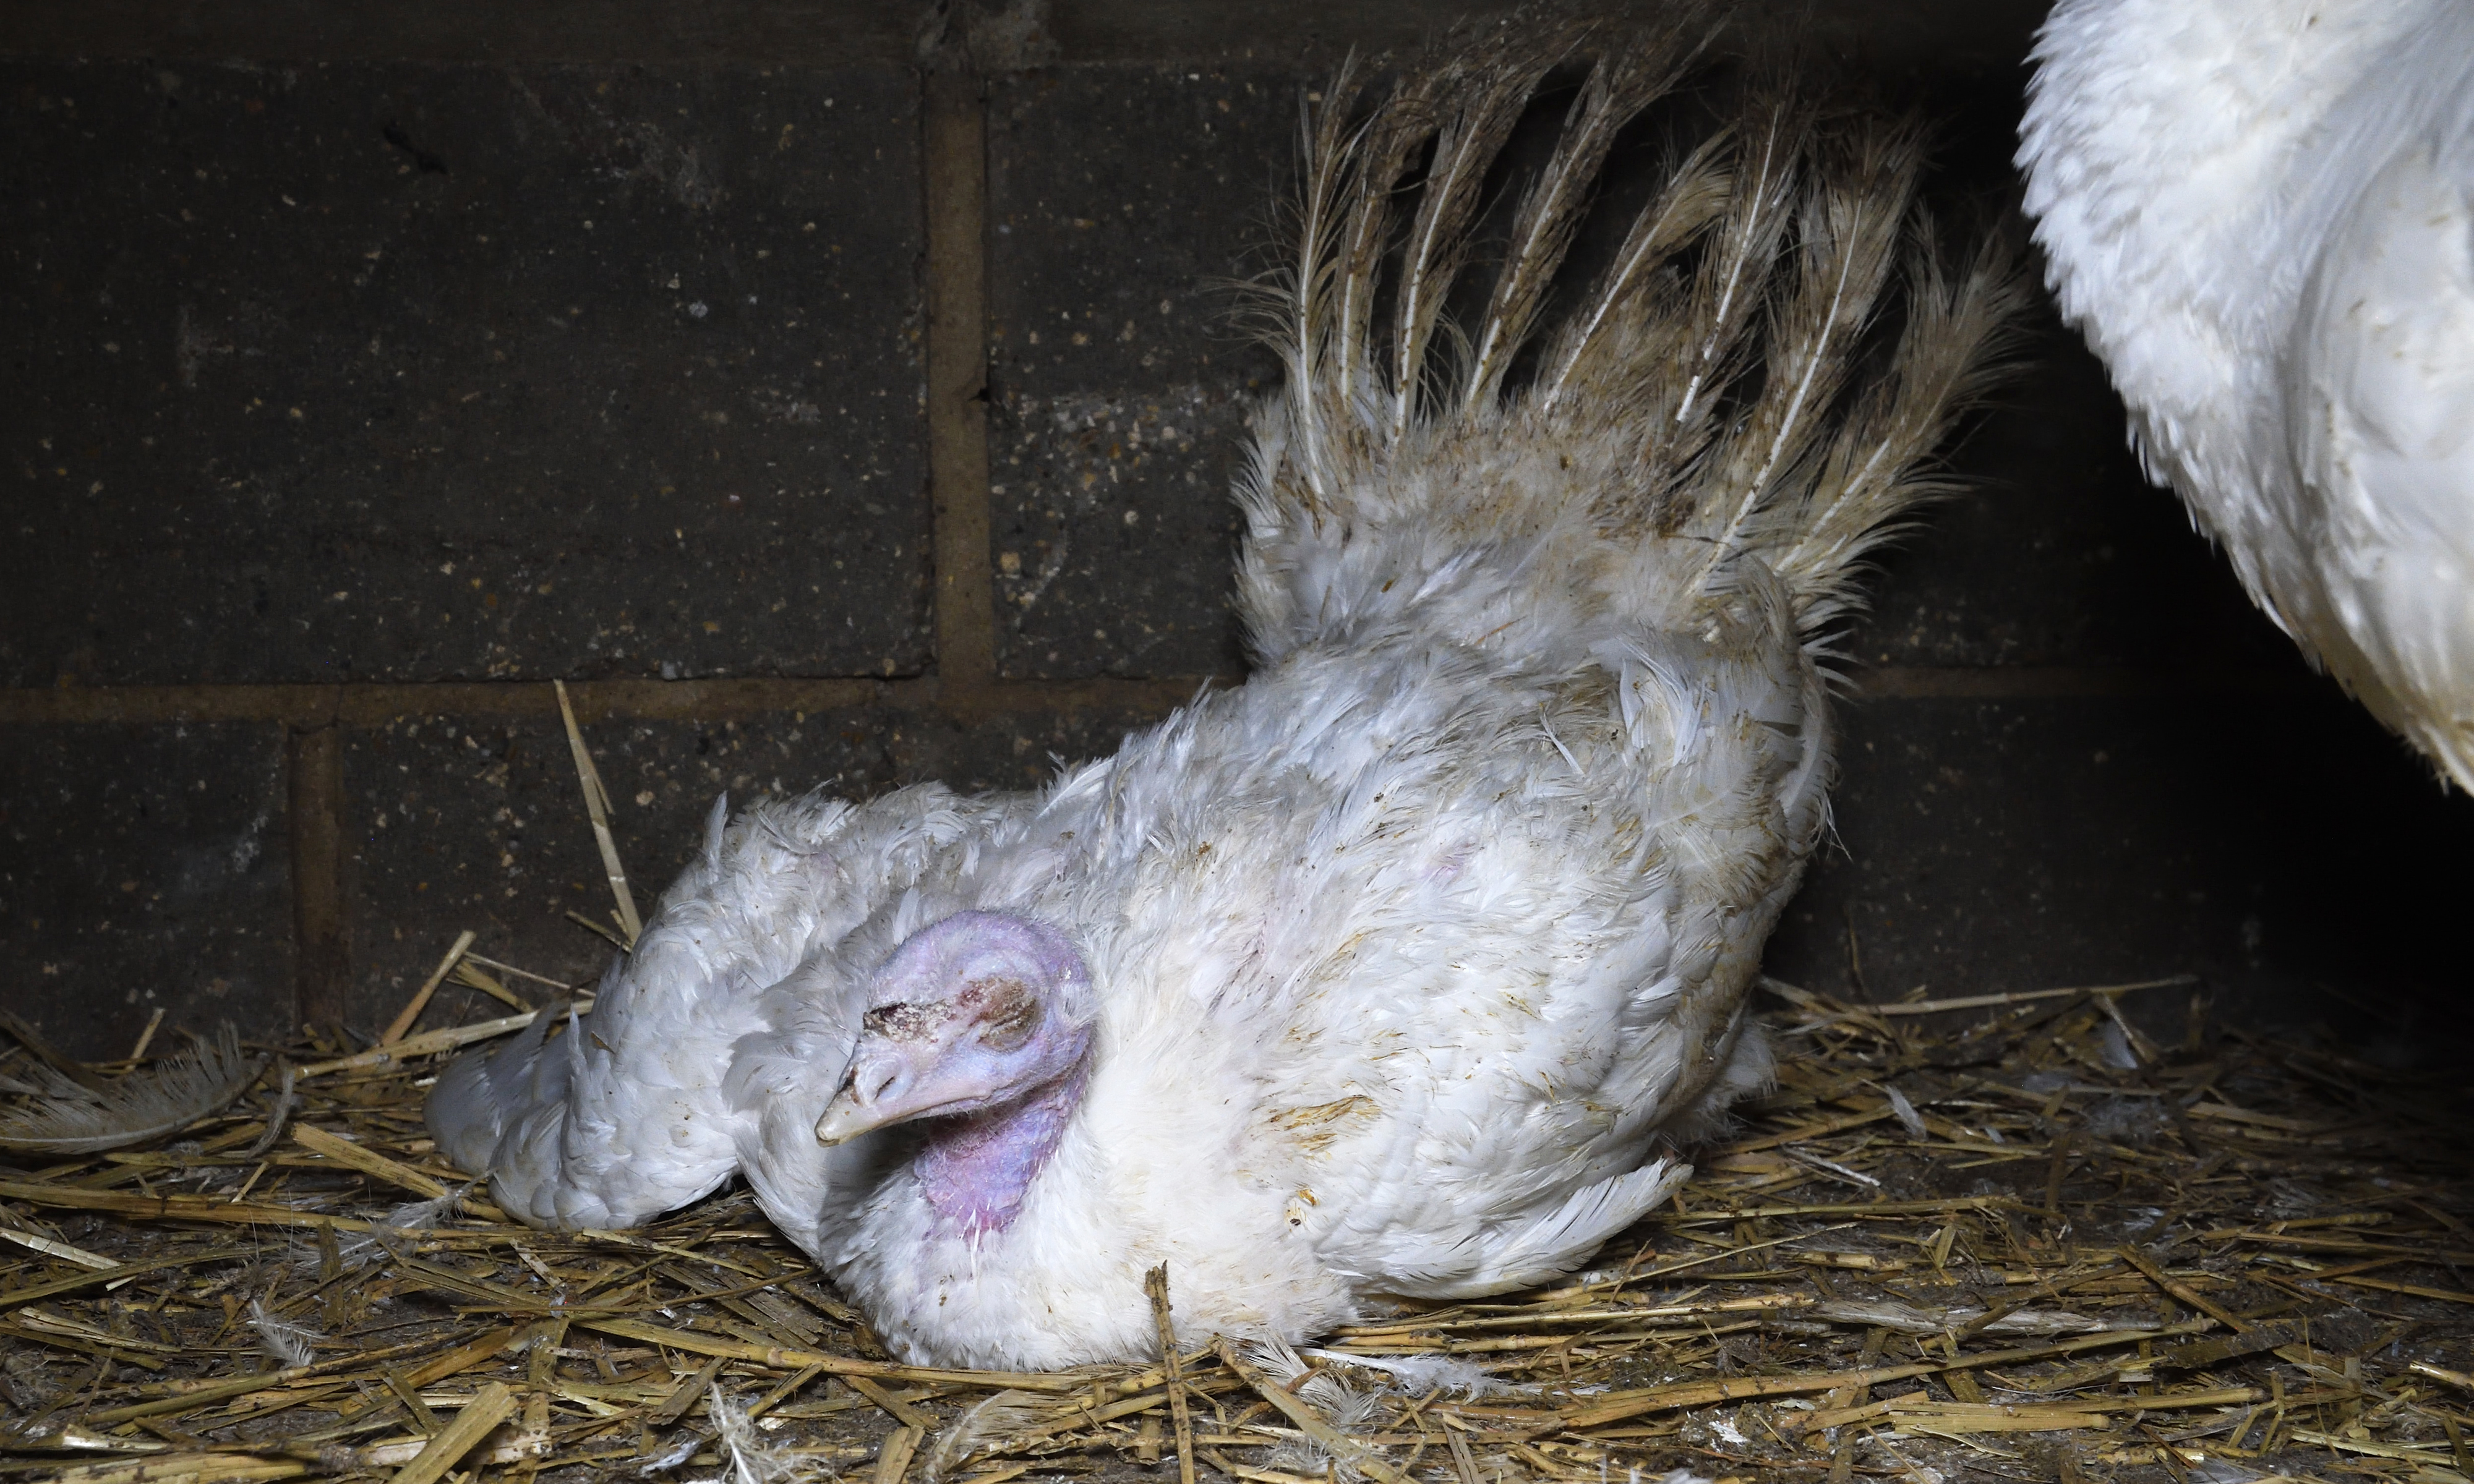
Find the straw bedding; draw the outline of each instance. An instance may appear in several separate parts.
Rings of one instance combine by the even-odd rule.
[[[947,1371],[894,1364],[858,1315],[734,1187],[635,1232],[543,1233],[510,1224],[433,1151],[421,1102],[445,1054],[560,1012],[570,988],[477,955],[464,933],[374,1048],[218,1042],[100,1067],[68,1062],[5,1012],[0,1026],[25,1047],[0,1060],[0,1474],[110,1484],[374,1477],[410,1484],[614,1478],[764,1484],[832,1478],[977,1484],[1060,1476],[1446,1484],[1663,1479],[2147,1480],[2229,1484],[2267,1474],[2455,1484],[2474,1479],[2474,1230],[2463,1091],[2214,1023],[2191,980],[1859,1004],[1764,980],[1781,1084],[1696,1159],[1697,1178],[1565,1284],[1492,1302],[1400,1305],[1301,1354],[1231,1337],[1148,1365],[1042,1375]],[[119,1092],[141,1140],[93,1148],[109,1116],[61,1103]],[[599,829],[618,931],[623,944],[639,921],[613,842]],[[1155,1270],[1146,1285],[1166,1336],[1176,1275]],[[599,779],[569,722],[588,804]],[[2179,1022],[2170,1045],[2139,1028]]]
[[[546,1233],[507,1224],[434,1156],[421,1131],[421,1092],[445,1046],[529,1017],[406,1037],[386,1052],[287,1048],[293,1093],[272,1068],[238,1104],[154,1144],[0,1176],[0,1471],[83,1481],[535,1477],[973,1479],[1078,1474],[1342,1480],[1463,1484],[1668,1474],[1935,1480],[2369,1474],[2403,1482],[2465,1479],[2474,1394],[2466,1154],[2443,1101],[2338,1055],[2210,1027],[2196,1008],[2180,1044],[2151,1042],[2113,989],[1860,1006],[1772,983],[1783,1077],[1683,1193],[1566,1285],[1493,1303],[1401,1308],[1300,1356],[1223,1343],[1147,1369],[1019,1376],[894,1365],[809,1264],[731,1190],[638,1232]],[[2170,980],[2136,992],[2177,999],[2191,990]]]

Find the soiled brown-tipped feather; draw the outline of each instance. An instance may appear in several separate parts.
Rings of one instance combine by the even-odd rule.
[[[1272,342],[1290,367],[1286,390],[1258,419],[1258,467],[1241,492],[1256,532],[1241,576],[1259,657],[1270,658],[1343,612],[1315,593],[1334,534],[1427,528],[1460,542],[1538,542],[1537,583],[1566,584],[1593,539],[1633,544],[1643,566],[1607,590],[1652,627],[1690,623],[1697,605],[1772,581],[1815,657],[1827,653],[1826,629],[1855,609],[1863,557],[1944,487],[1928,460],[1981,391],[2020,299],[2009,261],[1989,249],[1962,273],[1948,272],[1916,202],[1923,134],[1913,123],[1819,111],[1781,77],[1745,85],[1732,120],[1678,157],[1595,286],[1554,326],[1539,323],[1616,132],[1684,80],[1702,49],[1707,12],[1692,8],[1654,35],[1628,36],[1563,23],[1492,22],[1481,38],[1466,27],[1370,108],[1348,68],[1307,125],[1307,210]],[[1515,121],[1552,67],[1597,52],[1546,163],[1524,190],[1480,320],[1458,327],[1442,311],[1487,200],[1483,182]],[[1519,491],[1543,480],[1577,491],[1596,535],[1554,534],[1546,507]],[[1514,376],[1524,345],[1544,336],[1535,378]],[[1438,343],[1468,353],[1446,387]],[[1382,603],[1352,596],[1359,619]]]
[[[1425,183],[1406,240],[1395,304],[1392,383],[1397,395],[1392,431],[1395,440],[1405,435],[1430,375],[1429,349],[1442,324],[1443,305],[1468,253],[1468,232],[1485,202],[1481,184],[1541,79],[1581,40],[1577,26],[1550,24],[1532,37],[1500,37],[1502,49],[1492,62],[1471,61],[1480,53],[1455,34],[1454,59],[1444,67],[1467,69],[1478,76],[1463,86],[1446,84],[1442,92],[1456,104],[1440,121]]]
[[[38,1065],[25,1069],[36,1093],[30,1105],[0,1113],[0,1147],[44,1154],[82,1154],[120,1148],[169,1136],[222,1110],[241,1094],[265,1065],[262,1060],[244,1056],[233,1029],[228,1024],[215,1040],[106,1084],[101,1092],[85,1088]]]
[[[2003,371],[2002,356],[2026,299],[2025,282],[2008,249],[1990,238],[1953,278],[1934,251],[1917,251],[1909,262],[1905,324],[1889,368],[1848,416],[1793,521],[1793,539],[1769,560],[1798,595],[1798,624],[1808,634],[1826,631],[1863,606],[1856,586],[1870,552],[1904,530],[1904,515],[1956,488],[1930,460],[1963,412],[1977,402]]]
[[[1819,169],[1799,213],[1794,280],[1774,305],[1763,364],[1764,385],[1750,416],[1737,423],[1718,463],[1718,480],[1735,490],[1734,504],[1720,526],[1704,534],[1712,541],[1711,568],[1742,549],[1761,515],[1795,504],[1787,496],[1831,431],[1829,416],[1852,368],[1852,355],[1895,268],[1921,159],[1912,129],[1865,128],[1855,144],[1830,152],[1841,156]]]
[[[1766,300],[1763,287],[1776,266],[1800,182],[1799,162],[1809,119],[1791,97],[1756,95],[1739,129],[1733,197],[1718,218],[1716,238],[1703,260],[1684,325],[1688,352],[1671,422],[1677,435],[1669,446],[1698,452],[1696,434],[1710,425],[1720,389],[1739,370],[1750,345],[1746,331]]]
[[[1726,207],[1734,179],[1725,156],[1734,135],[1727,130],[1705,141],[1672,169],[1657,199],[1635,219],[1610,271],[1589,301],[1562,326],[1546,363],[1551,369],[1541,379],[1538,394],[1541,406],[1551,409],[1575,387],[1604,371],[1591,360],[1626,329],[1636,325],[1651,312],[1641,301],[1655,280],[1657,271],[1702,234]],[[1637,358],[1614,350],[1615,363]]]
[[[1527,341],[1592,196],[1592,186],[1618,131],[1676,85],[1709,42],[1708,26],[1700,7],[1684,6],[1660,34],[1616,46],[1597,61],[1572,106],[1554,156],[1524,195],[1512,231],[1512,244],[1483,320],[1465,399],[1475,405],[1498,396],[1516,348]]]

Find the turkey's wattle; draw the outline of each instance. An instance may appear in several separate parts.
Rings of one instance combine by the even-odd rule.
[[[2197,527],[2222,545],[2252,598],[2313,659],[2465,788],[2474,788],[2474,8],[2460,0],[2061,0],[2040,31],[2019,160],[2028,179],[2025,199],[2063,314],[2107,364],[2150,473],[2181,493]]]
[[[723,815],[585,1021],[457,1062],[429,1102],[438,1145],[522,1219],[621,1227],[701,1196],[736,1173],[903,1355],[941,1363],[1039,1368],[1150,1355],[1157,1344],[1141,1275],[1169,1262],[1184,1330],[1301,1338],[1352,1319],[1371,1295],[1483,1296],[1563,1274],[1665,1196],[1686,1170],[1661,1154],[1766,1077],[1769,1058],[1743,1012],[1762,943],[1822,829],[1832,745],[1820,654],[1852,606],[1862,557],[1937,484],[1928,462],[1977,388],[2016,296],[1993,256],[1948,273],[1918,233],[1913,130],[1754,89],[1616,230],[1605,272],[1547,324],[1540,319],[1617,132],[1679,83],[1703,37],[1686,25],[1619,40],[1530,20],[1466,32],[1382,99],[1344,75],[1311,126],[1288,277],[1273,303],[1287,384],[1255,416],[1238,586],[1256,669],[1035,793],[961,797],[929,784],[857,803],[810,796]],[[1551,76],[1590,57],[1545,164],[1496,227],[1503,266],[1468,283],[1491,166]],[[1483,305],[1456,329],[1444,300]]]
[[[835,1146],[878,1128],[912,1119],[932,1119],[915,1161],[929,1204],[968,1235],[1005,1229],[1019,1212],[1024,1193],[1051,1156],[1085,1087],[1093,1017],[1088,972],[1068,940],[1045,924],[977,911],[964,910],[908,939],[875,976],[849,1069],[814,1131],[820,1143]]]

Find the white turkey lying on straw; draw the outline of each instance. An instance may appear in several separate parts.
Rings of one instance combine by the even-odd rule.
[[[583,1019],[555,1017],[441,1076],[427,1113],[440,1148],[523,1221],[620,1228],[698,1198],[737,1173],[907,1360],[1019,1369],[1155,1357],[1143,1272],[1169,1263],[1182,1344],[1223,1333],[1294,1342],[1360,1317],[1375,1295],[1468,1298],[1567,1273],[1689,1173],[1665,1153],[1769,1075],[1744,1003],[1764,939],[1821,832],[1831,762],[1826,648],[1884,533],[1944,487],[1928,462],[1973,396],[2017,299],[2010,273],[1991,254],[1948,272],[1920,218],[1914,130],[1750,85],[1630,221],[1596,285],[1540,320],[1615,134],[1690,72],[1705,22],[1686,12],[1654,35],[1613,35],[1528,16],[1462,30],[1384,96],[1346,70],[1309,122],[1303,186],[1269,336],[1288,377],[1254,419],[1238,583],[1256,669],[1035,793],[964,797],[926,784],[858,804],[816,797],[714,814],[706,843]],[[1470,284],[1489,171],[1523,111],[1587,62],[1551,156],[1512,210],[1505,268]]]
[[[11,1065],[0,1089],[28,1095],[23,1106],[0,1109],[0,1148],[50,1156],[73,1155],[116,1149],[170,1136],[223,1110],[241,1095],[265,1066],[264,1059],[244,1055],[234,1030],[227,1024],[214,1041],[205,1041],[116,1079],[92,1078],[83,1084],[35,1059]]]
[[[2198,527],[2222,546],[2254,602],[2370,711],[2430,756],[2461,788],[2474,789],[2474,8],[2460,0],[2061,0],[2042,27],[2018,161],[2061,312],[2107,364],[2148,471],[2179,491]]]

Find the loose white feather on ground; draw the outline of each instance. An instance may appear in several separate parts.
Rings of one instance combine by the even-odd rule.
[[[213,1041],[199,1041],[191,1048],[95,1087],[84,1086],[33,1060],[15,1070],[16,1089],[32,1095],[24,1106],[0,1111],[0,1147],[58,1157],[116,1149],[171,1135],[218,1112],[242,1094],[264,1067],[264,1059],[244,1055],[234,1030],[227,1024]]]

